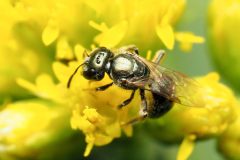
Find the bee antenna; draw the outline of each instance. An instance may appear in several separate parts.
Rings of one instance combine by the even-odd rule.
[[[75,70],[68,80],[67,87],[68,88],[70,88],[71,82],[74,76],[77,72],[80,67],[86,63],[83,63],[79,65]]]

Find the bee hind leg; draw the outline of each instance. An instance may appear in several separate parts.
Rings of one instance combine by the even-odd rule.
[[[144,120],[147,116],[148,118],[147,105],[147,101],[145,95],[145,91],[142,89],[140,89],[141,105],[141,107],[139,112],[139,116],[135,118],[134,118],[127,122],[123,124],[124,126],[129,125],[131,125],[138,122]]]
[[[155,64],[160,64],[163,60],[166,55],[166,52],[163,50],[158,50],[155,54],[152,60],[152,62],[157,63]]]
[[[135,118],[134,118],[127,122],[122,124],[122,126],[132,125],[138,122],[143,120],[147,117],[147,113],[144,114],[139,116]]]

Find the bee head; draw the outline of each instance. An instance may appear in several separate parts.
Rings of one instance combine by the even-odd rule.
[[[83,70],[82,73],[85,78],[89,80],[94,80],[98,81],[103,79],[104,78],[105,70],[106,72],[105,67],[109,59],[110,58],[114,55],[113,54],[111,51],[104,47],[99,47],[91,53],[89,57],[86,58],[83,66]]]

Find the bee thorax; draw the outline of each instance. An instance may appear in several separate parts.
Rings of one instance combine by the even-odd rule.
[[[113,65],[114,65],[115,72],[116,71],[131,71],[133,68],[133,63],[128,59],[124,57],[119,57],[117,58],[116,58]]]

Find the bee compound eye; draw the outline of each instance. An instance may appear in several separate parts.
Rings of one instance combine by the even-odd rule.
[[[96,76],[96,80],[102,80],[104,77],[104,72],[99,72]]]
[[[91,79],[95,79],[96,75],[96,71],[92,68],[90,70],[87,66],[83,71],[82,73],[85,78],[91,80]]]

